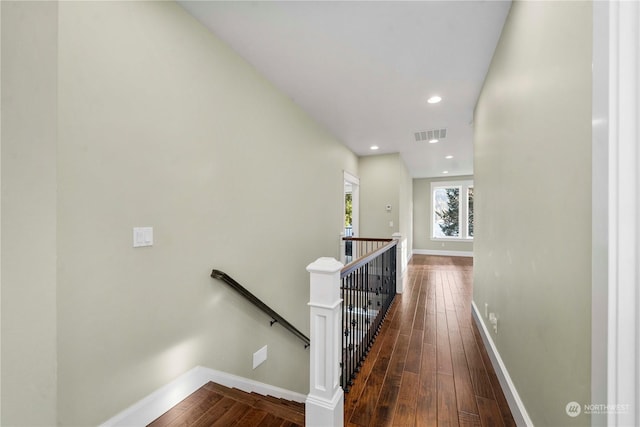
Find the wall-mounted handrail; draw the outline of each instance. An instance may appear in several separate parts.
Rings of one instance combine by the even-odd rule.
[[[310,344],[310,339],[301,332],[294,326],[249,291],[227,274],[219,270],[213,269],[210,277],[220,280],[224,282],[241,295],[272,318],[271,325],[278,323],[297,337],[304,342],[306,349]]]

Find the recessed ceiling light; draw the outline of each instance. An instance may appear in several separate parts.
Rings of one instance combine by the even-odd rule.
[[[372,150],[377,150],[380,148],[376,145],[374,145],[369,148]]]
[[[446,174],[450,173],[448,172],[450,171],[446,171],[446,170],[441,173]]]
[[[439,142],[439,140],[434,138],[434,139],[429,140],[429,144],[430,142],[431,144]]]
[[[454,157],[452,155],[448,155],[444,158],[447,159],[451,159]]]
[[[431,97],[427,100],[428,103],[433,104],[438,103],[443,99],[439,96],[436,95]]]

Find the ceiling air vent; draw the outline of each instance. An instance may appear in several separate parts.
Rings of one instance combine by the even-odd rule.
[[[439,129],[435,129],[426,131],[415,132],[414,134],[416,142],[440,140],[446,138],[447,132],[447,128],[443,128]]]

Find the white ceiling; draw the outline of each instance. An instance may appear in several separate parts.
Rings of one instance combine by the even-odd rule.
[[[472,116],[476,102],[511,3],[507,1],[450,1],[299,1],[264,1],[258,2],[228,1],[178,1],[184,8],[228,44],[267,78],[359,156],[399,152],[414,178],[473,174]],[[437,143],[416,142],[414,132],[444,127],[448,129],[447,138]],[[439,94],[444,101],[432,105],[425,102],[433,94]],[[381,147],[378,151],[370,151],[372,144]]]

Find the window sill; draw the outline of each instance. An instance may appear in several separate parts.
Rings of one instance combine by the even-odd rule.
[[[457,237],[444,238],[440,237],[436,238],[433,237],[429,240],[433,241],[442,242],[456,242],[467,243],[471,243],[474,241],[473,238],[455,238]]]

